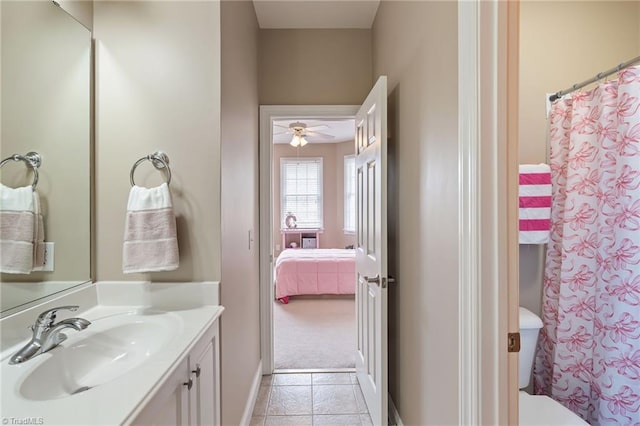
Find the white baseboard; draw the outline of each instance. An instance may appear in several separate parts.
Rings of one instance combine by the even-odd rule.
[[[254,408],[257,398],[261,382],[262,376],[262,360],[260,360],[254,378],[248,399],[247,400],[242,418],[240,424],[242,426],[249,426]]]
[[[389,403],[389,413],[390,421],[391,419],[393,425],[400,426],[404,426],[404,425],[397,410],[395,405],[390,395],[388,399]]]

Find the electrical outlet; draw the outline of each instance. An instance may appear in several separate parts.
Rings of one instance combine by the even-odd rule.
[[[281,246],[280,244],[276,244],[276,251],[280,251],[281,250]]]
[[[41,270],[44,271],[54,271],[54,242],[44,242],[44,262],[43,266]]]

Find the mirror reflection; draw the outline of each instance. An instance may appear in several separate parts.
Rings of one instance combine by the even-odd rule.
[[[1,31],[0,160],[33,152],[40,156],[41,163],[37,171],[36,199],[42,219],[39,229],[37,220],[25,224],[13,213],[28,209],[16,194],[31,188],[35,177],[34,169],[24,161],[7,161],[0,169],[3,200],[0,206],[2,225],[0,254],[3,272],[0,276],[0,312],[8,310],[90,280],[90,219],[91,33],[62,9],[49,1],[4,1],[0,1]],[[34,265],[28,268],[28,254],[23,245],[14,243],[24,230],[28,234],[32,222],[36,228],[32,245]],[[44,259],[40,262],[38,248],[42,249]],[[42,235],[42,248],[37,240],[37,235]],[[17,268],[6,267],[15,262],[19,264]]]

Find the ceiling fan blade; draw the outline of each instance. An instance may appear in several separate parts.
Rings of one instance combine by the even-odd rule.
[[[306,135],[305,138],[311,142],[334,142],[334,138],[328,138],[320,136],[314,135]]]
[[[320,132],[314,131],[308,131],[307,133],[311,135],[312,136],[317,136],[324,137],[328,139],[335,139],[335,136]]]
[[[315,129],[329,128],[327,127],[330,127],[324,124],[317,124],[319,125],[315,125],[306,127],[306,130],[311,131],[312,131]]]
[[[291,134],[291,132],[287,131],[282,131],[284,132],[274,133],[273,136],[278,136],[282,135]]]
[[[290,127],[277,124],[274,124],[274,127],[277,127],[285,129],[290,129],[288,128]]]

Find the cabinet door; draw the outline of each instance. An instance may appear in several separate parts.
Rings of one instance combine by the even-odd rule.
[[[213,343],[209,342],[204,351],[196,355],[198,357],[191,360],[192,377],[194,385],[190,394],[190,401],[192,418],[190,423],[194,426],[214,425],[214,399],[215,395],[214,384],[214,378],[212,374],[214,358],[213,349]]]
[[[189,366],[191,367],[191,371],[193,382],[193,387],[189,394],[190,416],[190,424],[194,426],[208,426],[220,424],[220,349],[218,339],[218,334],[219,326],[217,322],[211,329],[211,333],[191,352]]]
[[[189,390],[185,383],[188,379],[188,362],[186,358],[174,372],[134,421],[133,424],[150,425],[172,425],[187,426],[189,421]]]

